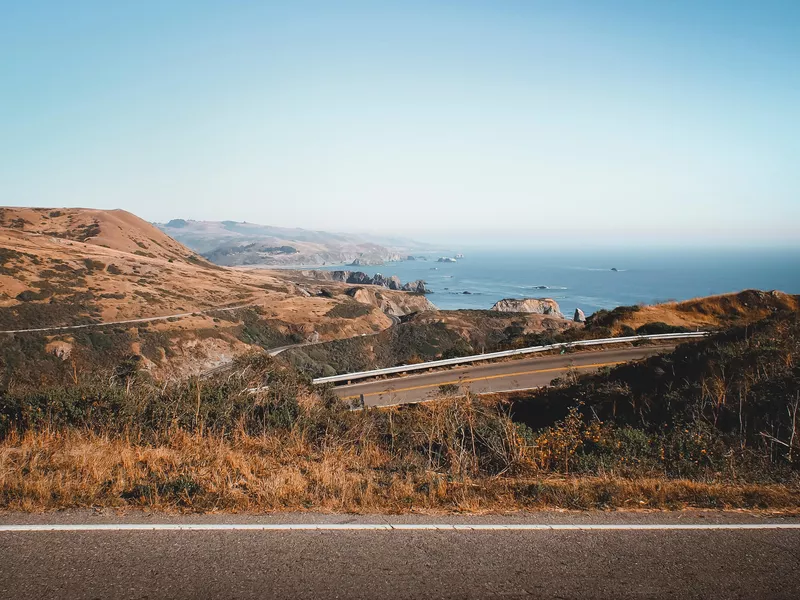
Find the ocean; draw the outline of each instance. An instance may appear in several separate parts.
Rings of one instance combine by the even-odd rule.
[[[464,253],[464,258],[454,263],[438,263],[436,254],[421,255],[428,260],[405,261],[370,267],[323,267],[329,269],[351,269],[371,274],[396,275],[404,282],[422,279],[433,292],[428,298],[441,309],[487,309],[502,298],[547,297],[557,300],[565,315],[571,316],[576,308],[580,308],[588,315],[600,309],[609,309],[622,305],[680,300],[747,289],[779,290],[789,293],[800,294],[800,248],[779,250],[773,249],[726,250],[710,249],[676,250],[575,250],[560,252],[548,250],[524,250],[518,251],[479,249]]]

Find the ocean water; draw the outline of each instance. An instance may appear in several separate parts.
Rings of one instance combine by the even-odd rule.
[[[565,315],[571,316],[577,306],[588,315],[599,309],[608,309],[623,305],[680,300],[753,288],[767,290],[777,289],[789,293],[800,293],[800,248],[783,250],[770,249],[726,250],[697,249],[691,250],[588,250],[559,252],[547,250],[474,250],[456,263],[437,263],[438,255],[427,255],[428,260],[405,261],[373,267],[325,267],[329,269],[353,269],[373,274],[396,275],[404,282],[423,279],[433,291],[428,298],[441,309],[487,309],[502,298],[547,297],[557,300]]]

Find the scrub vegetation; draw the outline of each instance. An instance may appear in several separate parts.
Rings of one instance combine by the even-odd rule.
[[[385,368],[445,358],[451,358],[526,347],[604,338],[687,332],[701,330],[715,331],[754,323],[771,315],[797,312],[800,308],[800,297],[777,292],[747,290],[738,293],[663,304],[623,306],[610,310],[600,310],[588,317],[585,325],[537,314],[508,313],[486,310],[459,310],[412,314],[402,318],[401,323],[374,336],[336,340],[313,346],[288,350],[283,356],[295,366],[313,378],[343,373]],[[346,308],[338,306],[328,314],[340,311],[343,317]]]
[[[108,377],[51,387],[11,385],[0,392],[0,508],[37,511],[74,506],[139,507],[193,511],[331,510],[336,511],[473,511],[557,507],[576,509],[632,507],[637,508],[730,507],[797,510],[800,506],[800,442],[796,433],[800,406],[800,324],[796,313],[780,313],[749,327],[732,328],[701,342],[683,345],[673,352],[591,376],[566,378],[551,389],[508,397],[478,398],[447,391],[440,400],[420,405],[384,409],[350,410],[328,388],[316,389],[290,365],[257,354],[240,359],[225,373],[163,384],[152,380],[133,363],[122,363]]]

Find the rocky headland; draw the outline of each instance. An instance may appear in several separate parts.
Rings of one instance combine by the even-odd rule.
[[[403,284],[397,276],[385,276],[379,273],[372,276],[360,271],[338,270],[333,271],[319,270],[304,270],[298,272],[304,277],[325,281],[329,281],[345,283],[357,285],[373,285],[387,288],[391,290],[402,291],[424,294],[431,293],[424,280],[417,280]]]
[[[345,294],[357,302],[379,308],[383,312],[394,317],[403,317],[410,314],[437,310],[437,307],[423,295],[389,294],[377,290],[371,287],[355,287],[345,290]]]
[[[494,304],[490,310],[499,312],[522,313],[528,313],[550,315],[561,318],[564,318],[559,306],[555,300],[548,298],[523,298],[521,299],[503,299]]]

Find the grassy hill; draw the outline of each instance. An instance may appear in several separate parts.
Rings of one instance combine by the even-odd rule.
[[[73,330],[0,334],[0,387],[15,382],[42,383],[50,376],[61,382],[97,369],[113,369],[120,361],[131,359],[163,379],[207,370],[255,348],[268,348],[311,339],[332,339],[376,332],[390,326],[393,321],[376,306],[360,305],[358,312],[348,308],[354,301],[345,294],[346,286],[332,283],[312,294],[281,272],[225,268],[212,264],[142,219],[121,210],[0,208],[0,331],[62,327],[164,317],[157,321]],[[386,290],[383,294],[394,299],[394,306],[416,310],[417,299],[411,294]],[[231,307],[246,307],[238,311],[217,310]]]
[[[45,208],[25,208],[5,207],[0,209],[0,227],[26,234],[42,236],[81,243],[140,256],[193,263],[202,262],[193,252],[171,238],[149,223],[124,210],[105,210],[74,208],[49,209]]]
[[[537,433],[530,438],[539,451],[540,463],[560,472],[697,478],[707,481],[789,481],[797,484],[800,465],[800,370],[800,312],[784,310],[750,325],[734,326],[702,341],[684,344],[671,353],[619,366],[603,373],[575,378],[567,377],[554,387],[514,395],[512,405],[513,417]]]
[[[679,330],[716,329],[738,324],[752,323],[781,311],[797,311],[800,307],[800,297],[775,291],[745,290],[740,292],[693,299],[681,302],[669,302],[655,305],[629,306],[618,307],[611,311],[601,310],[592,315],[587,321],[587,329],[599,330],[612,335],[629,335],[635,332],[648,333],[659,333],[659,327],[652,324],[660,324],[663,330]]]

